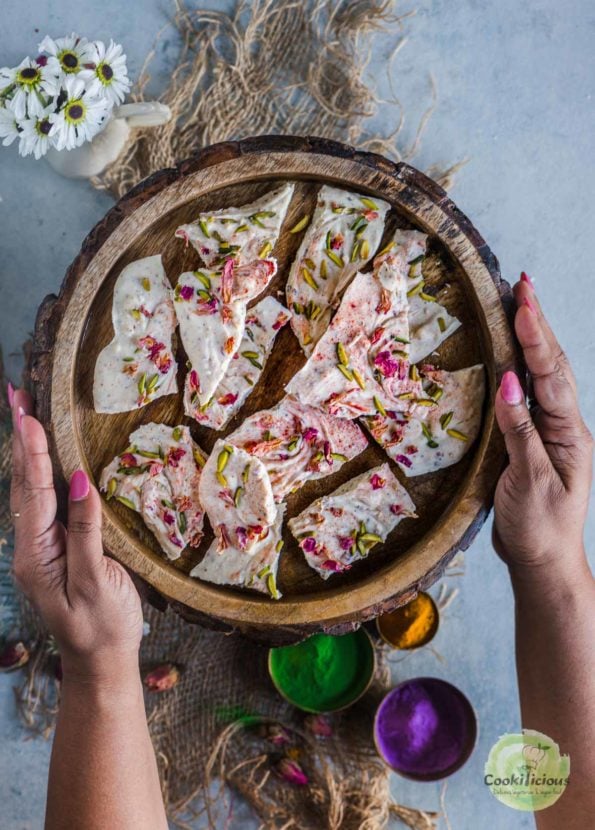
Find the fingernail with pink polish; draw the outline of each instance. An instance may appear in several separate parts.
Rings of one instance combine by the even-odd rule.
[[[535,290],[534,285],[531,279],[527,273],[523,271],[520,276],[520,280],[528,285],[533,291]]]
[[[524,297],[522,302],[529,310],[532,314],[536,316],[537,314],[537,310],[533,303],[526,297]]]
[[[503,375],[500,388],[502,396],[505,402],[512,405],[519,405],[523,399],[523,391],[517,376],[514,372],[508,371]]]
[[[14,403],[14,388],[9,380],[8,384],[7,389],[8,400],[10,408],[12,408]]]
[[[22,406],[18,407],[17,417],[16,422],[17,420],[17,428],[20,430],[22,426],[22,420],[26,413]]]
[[[70,482],[70,500],[75,502],[83,500],[89,495],[89,480],[86,474],[83,470],[78,470],[73,473]]]

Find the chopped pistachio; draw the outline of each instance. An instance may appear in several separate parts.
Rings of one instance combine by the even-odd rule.
[[[302,267],[301,271],[304,280],[313,290],[318,290],[318,285],[310,272],[306,267]]]
[[[207,226],[207,222],[205,220],[201,219],[198,224],[199,224],[200,229],[204,236],[205,236],[210,239],[210,234]]]
[[[383,538],[378,535],[373,533],[365,533],[359,537],[363,542],[370,543],[374,544],[383,542]]]
[[[180,532],[183,536],[187,529],[187,521],[185,512],[181,511],[178,515],[178,525]]]
[[[360,248],[360,258],[365,260],[369,258],[370,254],[370,248],[368,240],[364,239],[361,243]]]
[[[306,214],[298,221],[294,227],[290,229],[289,233],[294,234],[298,233],[305,228],[309,221],[310,215]]]
[[[360,201],[364,204],[364,206],[371,210],[378,210],[378,206],[377,205],[373,200],[368,197],[360,197]]]
[[[414,381],[418,381],[420,380],[420,376],[417,368],[415,364],[411,364],[409,371],[409,375],[410,379]]]
[[[331,458],[334,460],[342,462],[340,463],[345,463],[349,460],[348,457],[343,454],[339,453],[331,452]]]
[[[159,376],[158,374],[154,374],[149,380],[147,384],[147,391],[150,392],[154,391],[157,385],[159,380]]]
[[[141,282],[142,286],[145,291],[149,292],[151,289],[151,283],[149,278],[145,277],[141,279]]]
[[[250,470],[250,465],[249,463],[245,465],[245,466],[241,476],[242,480],[243,483],[246,484],[249,476]]]
[[[357,369],[353,368],[351,370],[354,378],[359,387],[363,390],[365,390],[365,383],[360,373]]]
[[[134,503],[129,499],[123,496],[115,496],[116,501],[131,509],[136,510],[136,507]]]
[[[140,320],[141,316],[139,309],[135,308],[134,308],[130,310],[130,314],[132,315],[134,319],[139,320]]]
[[[456,429],[452,429],[448,428],[450,429],[446,429],[446,433],[451,437],[463,441],[469,441],[468,436],[464,433]]]
[[[446,323],[443,317],[439,316],[437,319],[438,326],[441,332],[445,332],[446,328]]]
[[[205,273],[201,271],[194,271],[194,275],[201,283],[205,289],[211,289],[211,281],[209,277]]]
[[[422,406],[427,407],[435,406],[436,404],[437,403],[433,400],[428,398],[416,398],[415,403]]]
[[[242,497],[244,493],[244,489],[241,487],[237,487],[234,496],[234,503],[236,507],[238,507],[240,503]]]
[[[259,357],[259,353],[255,351],[246,350],[241,352],[242,356],[248,359],[255,359]]]
[[[315,262],[310,258],[306,258],[305,257],[304,262],[306,265],[311,271],[315,270],[316,266]]]
[[[142,457],[152,459],[157,459],[161,458],[160,453],[158,452],[154,452],[146,450],[141,450],[137,450],[137,454]]]
[[[226,487],[228,483],[226,478],[223,474],[222,472],[217,471],[216,474],[217,479],[221,485],[221,486]]]
[[[297,448],[300,438],[299,434],[298,436],[293,437],[288,444],[288,451],[291,452]]]
[[[424,283],[422,279],[416,285],[407,291],[407,297],[412,297],[422,292],[423,291]]]
[[[280,594],[277,588],[275,576],[272,572],[268,574],[266,581],[268,590],[270,594],[273,599],[279,599],[281,595]]]
[[[394,241],[390,241],[378,254],[378,256],[381,256],[387,253],[393,249],[395,245]]]
[[[321,279],[326,280],[328,276],[328,268],[326,260],[322,260],[320,264],[319,273]]]
[[[343,366],[348,366],[349,360],[345,349],[342,343],[338,342],[336,346],[336,354],[340,364],[345,365]]]
[[[280,552],[283,547],[284,542],[282,541],[284,540],[279,540],[276,545],[275,548],[276,552]]]
[[[137,387],[140,394],[141,395],[145,394],[146,382],[146,373],[143,373],[140,377],[138,381]]]
[[[329,259],[339,268],[343,268],[345,263],[342,257],[338,255],[331,249],[327,248],[325,252]]]
[[[359,241],[356,241],[353,246],[350,257],[350,262],[354,262],[357,260],[359,251],[360,245]]]
[[[268,240],[261,248],[258,255],[259,259],[263,259],[267,257],[273,249],[273,244]]]
[[[421,299],[422,299],[427,302],[437,302],[437,300],[434,296],[422,291],[419,295]]]
[[[236,228],[236,232],[245,232],[249,230],[249,226],[246,224],[242,224]]]
[[[345,377],[347,380],[352,381],[354,380],[353,374],[351,372],[346,366],[338,362],[337,367]]]
[[[217,461],[217,472],[222,473],[226,466],[228,462],[230,455],[227,449],[225,449],[220,451]]]
[[[443,430],[445,430],[452,420],[454,414],[452,410],[450,412],[443,414],[440,419],[440,423]]]
[[[106,496],[107,500],[110,500],[115,494],[117,487],[117,483],[118,483],[116,478],[111,478],[108,484]]]
[[[386,416],[386,411],[381,401],[375,396],[374,395],[373,401],[375,406],[377,410],[382,416]]]

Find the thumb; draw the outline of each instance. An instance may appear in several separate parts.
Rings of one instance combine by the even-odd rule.
[[[91,485],[88,477],[84,471],[79,469],[73,473],[70,481],[67,538],[67,563],[68,583],[75,587],[79,586],[83,587],[94,581],[104,561],[101,531],[101,502],[97,490]]]
[[[536,470],[543,470],[545,465],[550,466],[550,461],[540,436],[535,426],[525,401],[525,396],[517,376],[514,372],[509,371],[504,374],[496,397],[495,406],[496,419],[505,440],[510,466],[519,479],[526,481],[532,478]]]

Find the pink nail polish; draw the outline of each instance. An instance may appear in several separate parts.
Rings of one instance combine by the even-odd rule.
[[[12,408],[14,403],[14,388],[9,380],[8,384],[7,389],[8,400],[10,408]]]
[[[519,405],[523,399],[523,391],[517,376],[514,372],[508,371],[503,375],[500,388],[502,396],[505,402],[512,405]]]
[[[85,499],[89,493],[89,480],[86,474],[83,470],[78,470],[73,473],[70,482],[70,493],[69,493],[71,501],[80,501]]]
[[[531,279],[527,273],[523,271],[520,276],[520,280],[528,285],[533,291],[535,290],[534,285]]]
[[[20,431],[22,426],[22,422],[23,418],[26,413],[22,406],[18,406],[17,419],[17,427]]]
[[[532,314],[536,316],[537,314],[537,310],[533,303],[526,297],[524,297],[522,302],[529,310]]]

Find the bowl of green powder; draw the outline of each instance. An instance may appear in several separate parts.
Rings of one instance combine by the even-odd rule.
[[[314,713],[333,712],[346,708],[354,703],[365,693],[372,681],[376,667],[374,646],[367,632],[362,628],[353,632],[339,636],[316,634],[304,641],[295,645],[270,649],[268,665],[271,679],[278,692],[289,702],[303,711]]]

